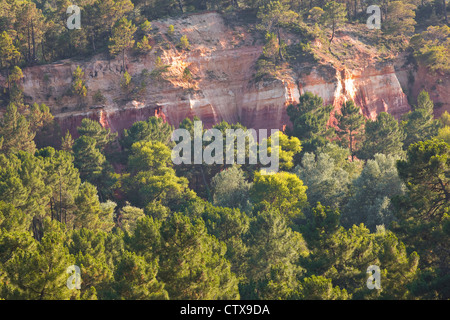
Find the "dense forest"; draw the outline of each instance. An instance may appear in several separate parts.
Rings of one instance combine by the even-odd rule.
[[[338,114],[318,96],[308,92],[300,96],[300,102],[286,108],[292,124],[278,134],[280,171],[271,175],[261,174],[262,165],[194,164],[174,165],[172,156],[174,127],[158,117],[150,117],[117,134],[88,118],[83,120],[75,138],[68,132],[60,132],[50,108],[41,103],[28,103],[21,85],[24,68],[70,58],[77,59],[101,53],[122,59],[131,52],[143,54],[151,48],[152,20],[209,10],[242,15],[260,31],[266,43],[257,67],[257,75],[262,78],[270,77],[286,62],[292,63],[292,49],[282,39],[282,29],[296,30],[306,37],[297,59],[308,57],[308,43],[316,37],[326,37],[331,45],[336,31],[350,24],[366,24],[366,8],[373,3],[381,8],[383,44],[388,50],[409,52],[411,59],[432,71],[446,75],[450,70],[450,31],[445,0],[362,1],[290,0],[271,1],[261,0],[82,0],[73,2],[82,8],[82,29],[69,30],[66,9],[73,3],[67,0],[0,0],[0,51],[1,73],[5,80],[0,100],[0,300],[26,299],[119,300],[158,299],[214,300],[233,299],[291,300],[306,299],[342,300],[351,299],[450,299],[450,114],[446,112],[436,120],[434,103],[426,91],[422,91],[400,121],[384,111],[374,120],[367,120],[353,101],[346,101]],[[82,98],[86,93],[83,69],[77,68],[73,75],[72,95]],[[380,266],[381,290],[372,290],[367,287],[367,267]],[[67,286],[69,266],[79,266],[82,286],[74,290]],[[213,126],[225,135],[227,129],[246,129],[242,124],[221,122]],[[177,126],[194,134],[194,119],[186,118]],[[179,50],[189,50],[189,39],[182,37],[179,41]],[[130,75],[124,70],[123,87],[130,83]],[[337,126],[328,126],[333,115]],[[271,146],[273,135],[266,142]]]

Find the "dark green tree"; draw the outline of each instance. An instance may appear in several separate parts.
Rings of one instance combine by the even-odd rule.
[[[307,91],[304,95],[300,96],[299,104],[288,106],[287,111],[293,126],[288,132],[299,139],[302,144],[304,152],[314,152],[317,148],[326,144],[328,138],[332,138],[334,134],[334,129],[327,126],[333,106],[329,105],[324,107],[322,98]]]
[[[160,266],[159,277],[165,283],[170,299],[239,299],[238,280],[230,269],[230,263],[225,259],[226,245],[208,234],[203,219],[191,219],[180,214],[174,214],[171,218],[163,222],[161,229],[161,240],[163,244],[160,256]]]
[[[139,256],[132,252],[125,251],[115,270],[114,275],[115,281],[113,285],[117,299],[128,300],[168,300],[169,297],[167,292],[164,288],[164,284],[157,280],[158,264],[156,261],[148,262],[142,257]]]
[[[132,22],[128,20],[124,17],[124,18],[120,19],[117,23],[113,29],[112,36],[109,41],[110,41],[109,50],[110,54],[114,56],[118,54],[122,54],[122,70],[124,71],[126,70],[125,65],[125,56],[126,50],[132,48],[135,42],[134,37],[134,33],[138,30]]]
[[[402,123],[403,129],[406,135],[406,138],[404,142],[404,147],[406,151],[410,145],[418,142],[427,140],[433,137],[437,134],[437,127],[438,125],[434,119],[434,105],[427,92],[422,91],[417,98],[417,106],[414,106],[412,111],[404,115]]]
[[[336,118],[338,122],[337,126],[338,128],[337,132],[342,144],[350,149],[351,156],[353,161],[360,142],[360,138],[363,133],[363,128],[365,121],[365,119],[361,112],[360,108],[355,105],[353,101],[348,101],[343,104],[340,115],[336,113]]]
[[[399,127],[399,124],[392,115],[383,112],[378,115],[376,120],[374,121],[369,120],[366,124],[364,138],[361,148],[357,153],[358,158],[364,160],[373,159],[376,154],[390,155],[396,157],[400,157],[404,156],[403,145],[403,141],[405,138],[402,128]]]

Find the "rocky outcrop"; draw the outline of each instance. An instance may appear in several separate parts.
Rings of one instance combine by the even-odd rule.
[[[290,123],[285,110],[290,103],[298,102],[300,94],[309,91],[321,96],[326,104],[333,104],[336,112],[345,100],[352,99],[360,106],[363,114],[372,119],[380,112],[385,111],[398,117],[411,109],[404,91],[406,70],[398,70],[389,62],[363,68],[348,69],[322,63],[309,68],[307,72],[301,69],[292,71],[292,75],[286,79],[261,82],[254,82],[255,63],[262,53],[262,46],[241,26],[229,27],[219,13],[208,13],[179,19],[153,22],[153,26],[158,29],[158,41],[164,43],[159,51],[155,50],[146,55],[127,54],[126,69],[133,77],[136,86],[142,86],[133,97],[128,96],[119,86],[122,75],[121,59],[109,60],[100,54],[88,61],[62,61],[54,64],[31,67],[24,70],[24,93],[34,101],[47,104],[64,129],[68,129],[76,136],[76,128],[84,117],[96,118],[105,126],[120,133],[136,121],[143,120],[153,115],[163,116],[170,124],[177,126],[184,118],[198,116],[208,128],[223,120],[231,123],[240,122],[249,128],[281,129]],[[78,64],[83,69],[89,96],[82,101],[70,95],[72,73]],[[155,56],[160,56],[164,64],[170,66],[163,80],[146,76],[155,68]],[[188,51],[177,50],[173,44],[182,35],[187,35],[192,47]],[[174,25],[177,32],[171,40],[166,34],[169,24]],[[183,81],[182,74],[187,67],[193,75],[192,81]],[[94,97],[98,91],[105,97],[102,103],[96,102]],[[440,97],[445,96],[444,92],[439,92]]]

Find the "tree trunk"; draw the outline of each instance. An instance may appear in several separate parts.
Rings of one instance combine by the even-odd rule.
[[[281,33],[280,28],[279,26],[277,31],[278,33],[279,52],[280,60],[283,61],[284,61],[284,57],[282,51],[282,46]]]
[[[32,20],[31,24],[32,30],[32,42],[33,48],[32,61],[33,65],[36,60],[36,45],[35,40],[34,25]]]
[[[334,38],[335,34],[335,26],[333,23],[332,31],[332,35],[330,41],[330,46]],[[331,51],[331,46],[330,49]]]
[[[27,58],[27,62],[30,63],[31,57],[31,43],[30,28],[28,24],[27,29],[27,41],[28,49]]]
[[[447,10],[446,7],[446,0],[442,0],[443,4],[443,8],[444,14],[445,23],[448,24]]]
[[[96,52],[95,40],[95,36],[93,34],[91,38],[92,42],[93,51]]]
[[[349,134],[350,142],[350,150],[351,154],[352,162],[354,161],[353,143],[353,131],[350,130]]]
[[[122,71],[125,72],[125,48],[123,51],[123,60]]]
[[[183,12],[184,14],[184,8],[183,7],[182,0],[178,0],[178,4],[182,14]]]

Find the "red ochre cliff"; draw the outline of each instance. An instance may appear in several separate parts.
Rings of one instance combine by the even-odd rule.
[[[144,120],[153,115],[162,116],[168,122],[176,127],[186,117],[199,117],[207,128],[223,120],[232,123],[239,122],[249,128],[260,129],[281,129],[290,123],[286,111],[288,104],[298,102],[300,94],[309,91],[322,97],[326,104],[333,104],[336,110],[348,99],[354,100],[366,117],[373,119],[382,111],[389,112],[398,118],[411,109],[405,92],[416,96],[421,89],[429,89],[431,95],[440,106],[439,113],[449,109],[448,78],[443,78],[436,87],[436,78],[422,70],[412,71],[405,67],[401,56],[392,61],[364,63],[351,68],[324,59],[312,66],[291,70],[284,79],[255,82],[255,63],[262,53],[262,46],[244,27],[228,25],[220,14],[211,12],[177,19],[153,22],[153,28],[157,30],[159,40],[167,44],[145,55],[128,54],[125,61],[127,70],[138,83],[155,69],[155,56],[160,56],[163,64],[170,66],[163,80],[151,78],[138,94],[131,98],[126,96],[120,86],[120,80],[123,74],[121,57],[111,60],[101,54],[86,61],[65,60],[52,64],[32,67],[24,69],[23,91],[30,101],[47,104],[64,130],[68,129],[76,137],[76,128],[84,117],[88,117],[100,121],[102,125],[120,133],[137,121]],[[84,70],[88,94],[81,108],[79,98],[69,95],[72,80],[72,74],[78,65]],[[189,51],[179,50],[167,39],[166,33],[169,25],[174,25],[176,31],[174,44],[183,34],[188,37],[191,47]],[[189,68],[194,77],[189,83],[181,78],[185,68]],[[340,34],[336,41],[357,42],[352,37]],[[104,98],[104,102],[96,103],[93,96],[100,91]],[[411,82],[411,77],[419,79]]]

